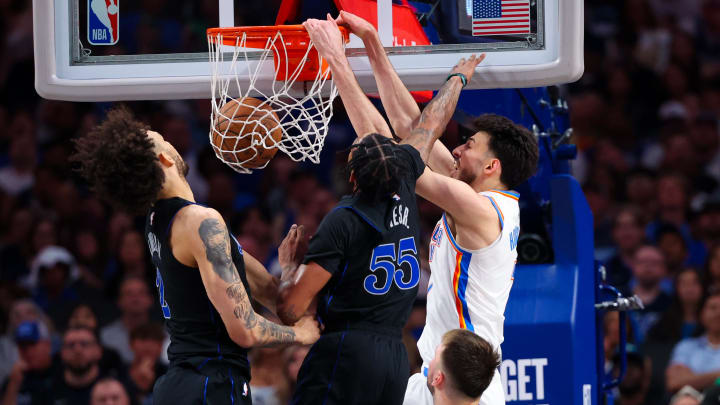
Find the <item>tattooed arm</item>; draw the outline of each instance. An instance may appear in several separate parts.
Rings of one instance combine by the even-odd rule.
[[[432,148],[436,141],[440,138],[455,110],[460,93],[462,89],[462,80],[457,76],[453,76],[447,80],[432,100],[423,111],[417,123],[410,133],[401,143],[409,144],[416,148],[425,162],[428,162]],[[467,60],[461,59],[451,73],[463,73],[469,80],[476,66],[483,60],[484,55],[478,58],[474,54]]]
[[[278,325],[255,313],[247,293],[231,257],[229,235],[224,221],[216,210],[193,205],[183,210],[173,226],[173,233],[183,235],[183,238],[173,238],[183,246],[173,245],[173,251],[185,251],[191,254],[199,269],[208,297],[220,315],[232,339],[239,345],[244,347],[263,346],[292,343],[296,342],[306,344],[314,342],[319,336],[317,325],[311,318],[304,318],[293,327]]]

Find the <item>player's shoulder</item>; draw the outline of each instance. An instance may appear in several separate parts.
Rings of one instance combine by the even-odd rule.
[[[341,199],[326,215],[323,220],[324,223],[333,224],[346,224],[354,221],[356,216],[353,212],[352,198],[346,196]]]
[[[224,226],[224,219],[218,211],[212,208],[195,204],[189,204],[178,211],[173,222],[173,228],[178,227],[184,230],[198,229],[201,225],[205,224],[205,226],[213,225]]]

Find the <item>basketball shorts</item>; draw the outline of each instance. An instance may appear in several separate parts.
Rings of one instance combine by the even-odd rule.
[[[423,366],[423,373],[417,373],[411,376],[408,382],[403,404],[406,405],[433,405],[433,400],[432,395],[427,386],[427,379],[424,373],[427,366]],[[496,370],[495,374],[490,384],[481,397],[479,405],[505,405],[503,388],[499,371]]]
[[[178,405],[182,404],[213,405],[227,404],[242,405],[252,405],[249,380],[245,378],[237,367],[220,361],[216,362],[212,361],[198,369],[188,365],[182,364],[170,367],[165,375],[161,376],[155,384],[153,391],[153,405]]]
[[[409,367],[406,349],[400,337],[400,331],[385,334],[377,331],[350,329],[343,331],[326,333],[313,345],[299,371],[297,386],[291,403],[299,405],[337,404],[348,405],[354,404],[373,405],[398,405],[402,404],[409,373]]]

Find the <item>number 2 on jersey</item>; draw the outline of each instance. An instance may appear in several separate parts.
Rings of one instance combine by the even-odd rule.
[[[156,271],[156,287],[158,288],[159,296],[160,303],[163,315],[165,319],[170,319],[171,315],[170,308],[165,300],[164,293],[164,283],[161,274],[158,268]]]
[[[373,249],[369,270],[374,273],[369,275],[364,279],[364,287],[367,292],[374,295],[384,295],[390,290],[393,281],[401,291],[413,288],[419,283],[420,275],[420,267],[416,257],[417,251],[414,237],[408,237],[399,241],[396,256],[396,248],[394,243],[380,245]],[[386,276],[384,285],[378,286],[379,279],[377,271],[383,271]],[[409,281],[405,282],[407,271],[402,265],[408,263],[410,275]]]

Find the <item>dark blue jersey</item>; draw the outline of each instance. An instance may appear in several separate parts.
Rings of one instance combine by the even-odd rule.
[[[232,341],[220,316],[209,300],[198,269],[185,266],[174,257],[170,244],[170,232],[173,220],[178,211],[192,202],[179,198],[171,198],[157,201],[148,213],[145,233],[156,271],[156,284],[159,294],[159,300],[171,342],[167,352],[171,365],[179,363],[188,363],[196,368],[209,359],[226,361],[235,365],[246,371],[249,379],[249,367],[246,350]],[[232,259],[250,298],[250,291],[246,277],[244,262],[240,245],[232,238],[231,247]]]
[[[304,263],[315,262],[333,275],[321,292],[318,302],[318,316],[330,332],[356,322],[385,328],[398,329],[405,325],[417,294],[420,271],[418,252],[420,243],[418,210],[415,193],[415,184],[425,167],[417,150],[408,145],[399,145],[397,153],[407,160],[410,170],[403,180],[397,193],[386,201],[371,203],[357,196],[345,196],[322,221],[317,232],[311,239]]]

